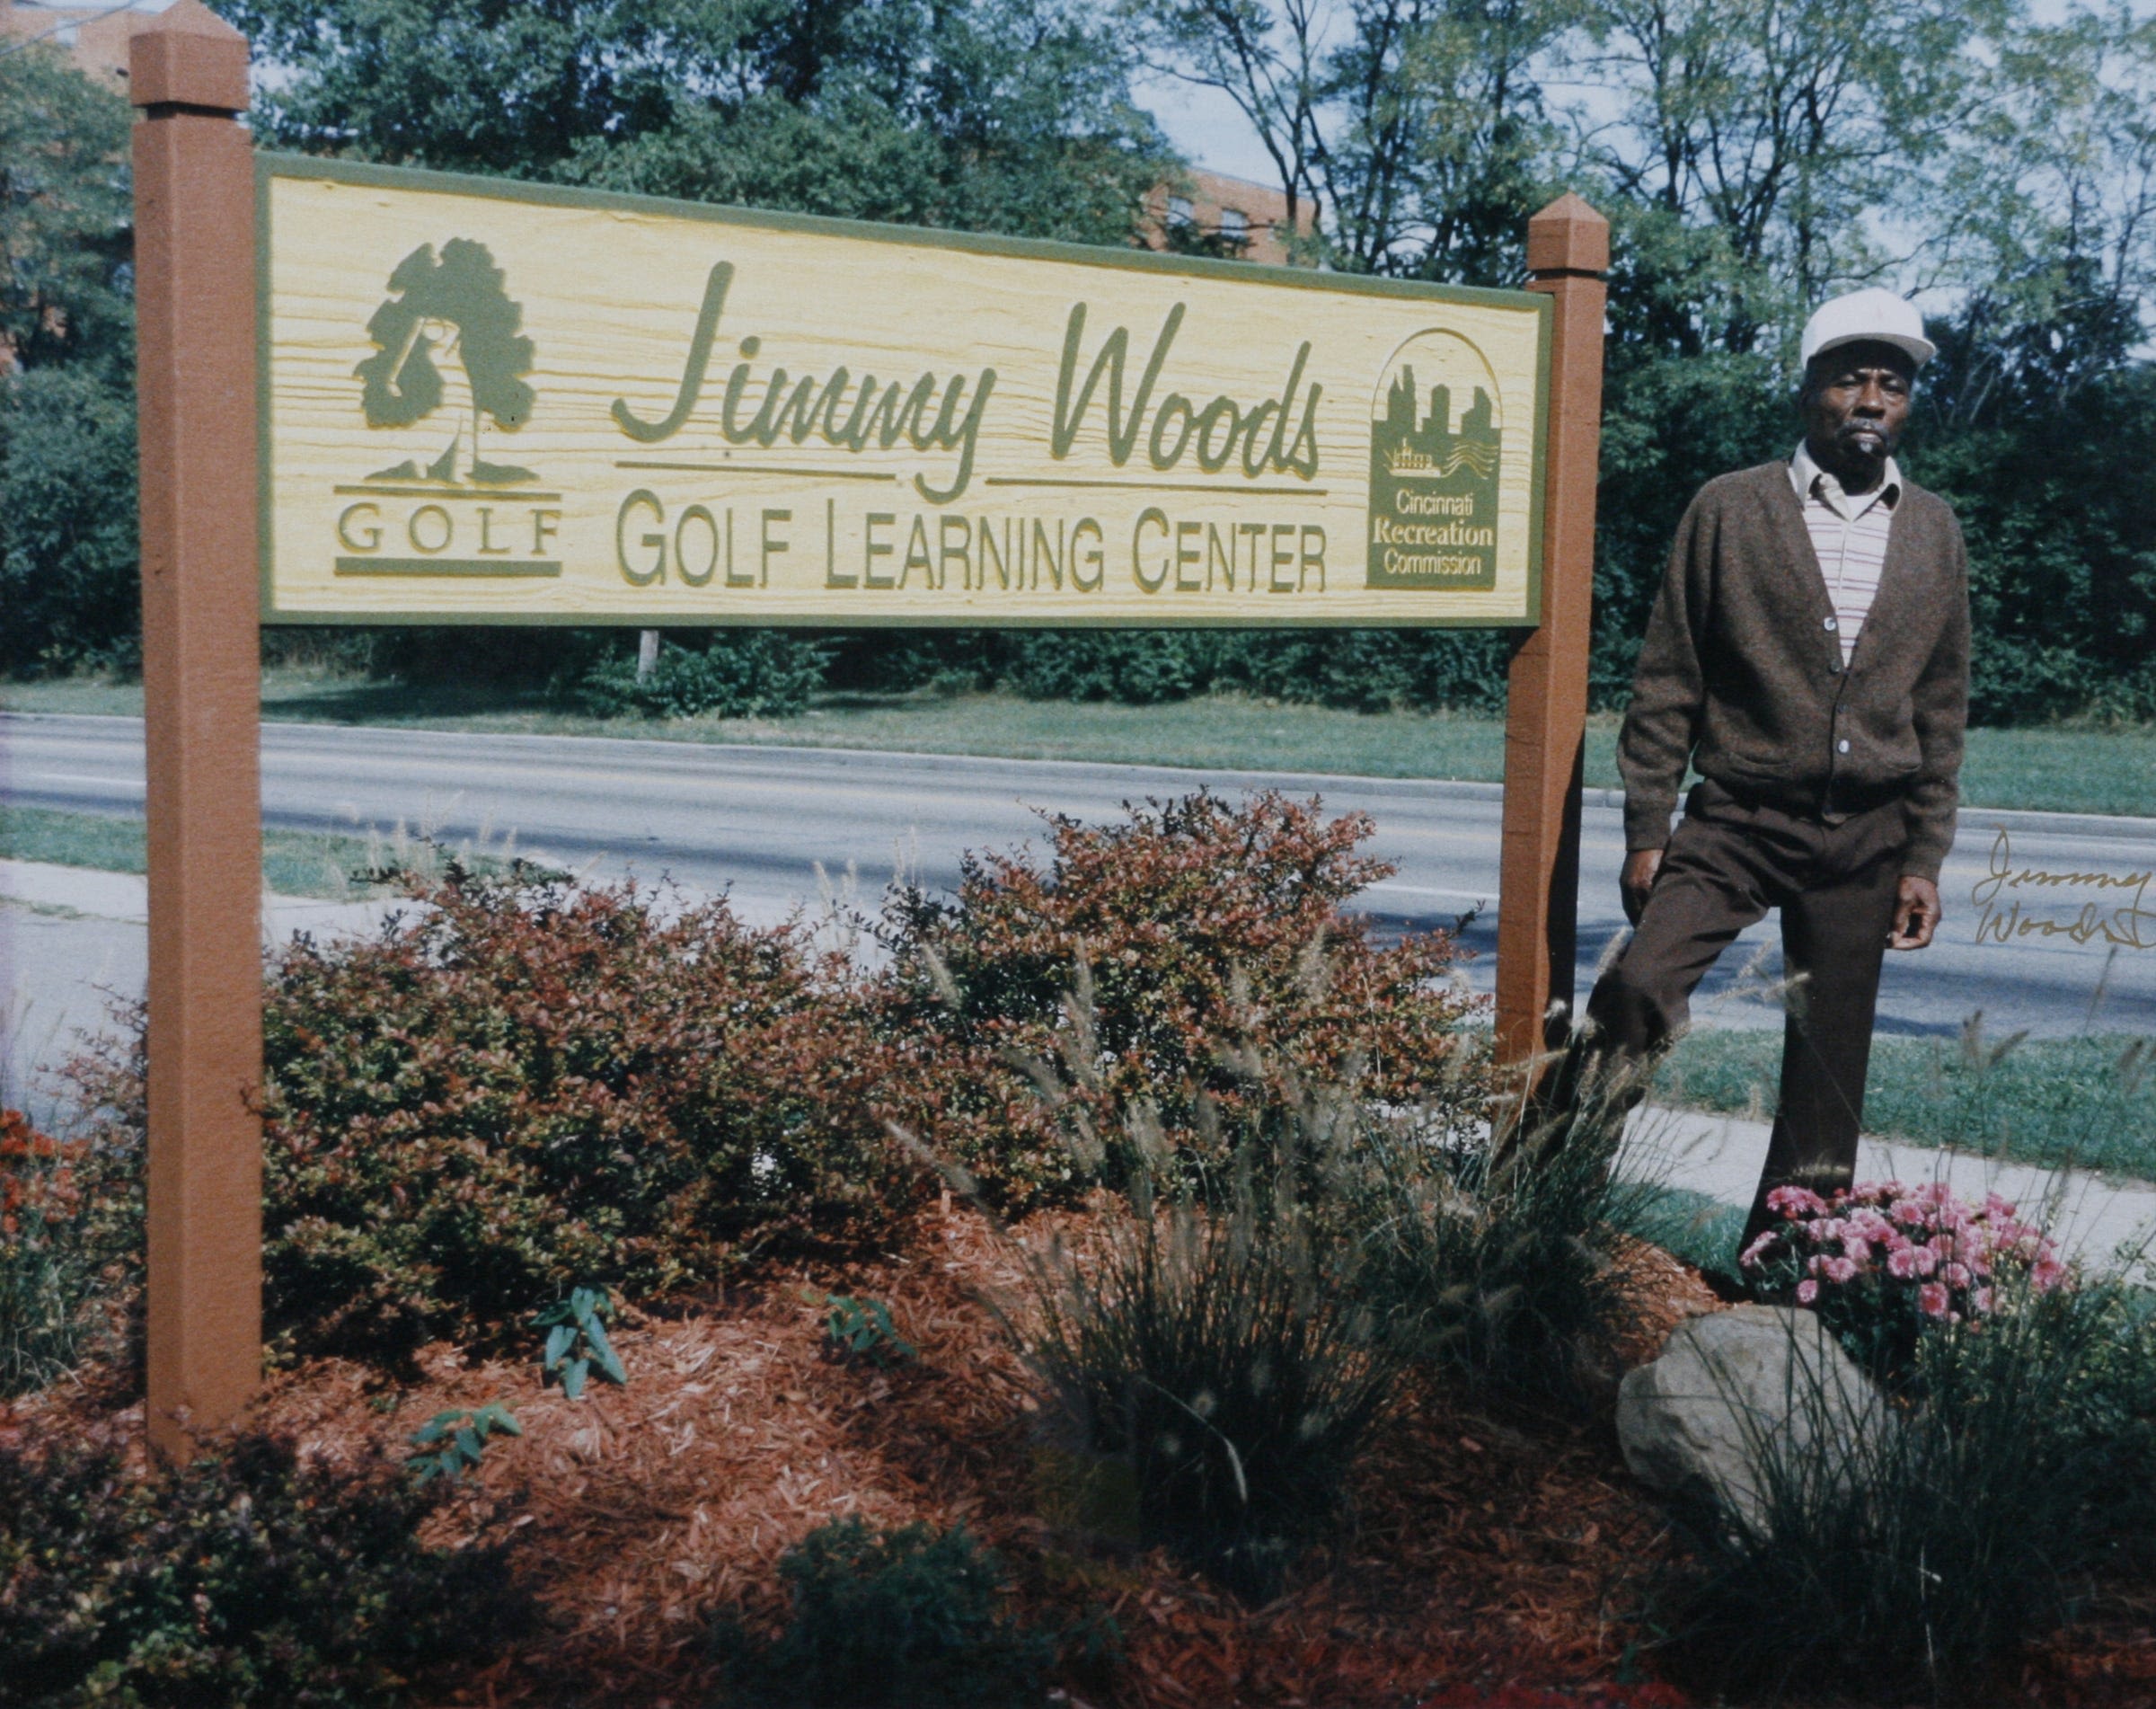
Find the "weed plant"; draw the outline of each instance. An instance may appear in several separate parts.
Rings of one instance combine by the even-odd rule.
[[[798,1705],[802,1709],[994,1709],[1038,1700],[1056,1645],[1047,1634],[1027,1629],[1000,1612],[1002,1567],[961,1526],[941,1535],[918,1523],[893,1530],[873,1530],[855,1517],[810,1531],[780,1563],[792,1597],[792,1617],[776,1642],[759,1649],[734,1625],[722,1624],[714,1635],[732,1686],[727,1701]]]
[[[1727,1517],[1699,1532],[1696,1554],[1673,1586],[1663,1615],[1679,1634],[1678,1665],[1699,1683],[1751,1702],[1812,1690],[1822,1678],[1858,1680],[1876,1701],[1968,1703],[1989,1673],[2031,1638],[2066,1621],[2094,1594],[2099,1573],[2143,1552],[2152,1510],[2151,1417],[2156,1416],[2156,1341],[2128,1291],[2107,1282],[2037,1293],[2023,1277],[1989,1317],[1940,1325],[1922,1338],[1886,1427],[1851,1443],[1829,1429],[1759,1433],[1750,1451],[1763,1511],[1756,1525]],[[1824,1421],[1830,1397],[1799,1387],[1793,1403]]]
[[[418,1529],[444,1497],[383,1462],[348,1470],[299,1457],[290,1445],[264,1436],[238,1439],[186,1467],[142,1477],[116,1448],[61,1440],[37,1456],[0,1448],[0,1704],[25,1708],[94,1703],[181,1709],[198,1705],[371,1709],[410,1701],[413,1674],[448,1659],[481,1660],[529,1621],[529,1607],[490,1546],[444,1552],[419,1542]]]

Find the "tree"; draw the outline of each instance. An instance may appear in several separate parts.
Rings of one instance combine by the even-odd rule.
[[[73,68],[57,49],[37,44],[0,57],[0,343],[20,371],[0,374],[0,668],[15,670],[131,664],[137,616],[130,204],[127,147],[130,115],[126,102]]]
[[[25,368],[84,358],[123,363],[131,352],[131,199],[127,152],[132,114],[126,102],[75,69],[57,48],[38,43],[0,56],[0,336]]]
[[[1075,0],[221,0],[218,8],[289,75],[258,97],[257,132],[282,146],[409,164],[490,172],[799,211],[1119,244],[1130,241],[1142,196],[1171,164],[1158,131],[1128,94],[1135,56],[1102,18]]]
[[[402,427],[421,420],[439,406],[446,388],[436,357],[456,353],[468,393],[472,443],[465,474],[475,484],[499,484],[536,478],[528,468],[487,463],[481,455],[481,420],[490,416],[500,428],[514,430],[528,418],[535,394],[523,377],[533,367],[534,342],[517,332],[522,309],[507,297],[501,271],[484,245],[460,237],[446,242],[437,261],[431,244],[412,252],[393,271],[389,283],[393,295],[376,310],[367,329],[378,351],[354,370],[363,381],[362,407],[370,426]],[[410,462],[382,473],[386,477],[455,480],[462,427],[457,437],[424,472]]]

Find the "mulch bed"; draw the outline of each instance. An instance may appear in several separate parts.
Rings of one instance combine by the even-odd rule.
[[[787,1612],[778,1559],[810,1528],[853,1514],[877,1525],[964,1523],[1006,1560],[1024,1613],[1061,1627],[1105,1610],[1122,1636],[1122,1665],[1065,1678],[1071,1702],[1100,1709],[1437,1709],[1455,1704],[1650,1709],[1688,1703],[1637,1659],[1641,1594],[1677,1546],[1657,1509],[1625,1473],[1606,1417],[1586,1423],[1551,1410],[1471,1411],[1431,1385],[1409,1395],[1373,1440],[1356,1480],[1354,1527],[1301,1563],[1287,1593],[1266,1608],[1247,1608],[1157,1554],[1118,1556],[1055,1534],[1035,1511],[1028,1386],[976,1291],[1014,1283],[1011,1257],[978,1218],[959,1209],[934,1218],[911,1254],[837,1273],[766,1278],[754,1293],[685,1303],[623,1327],[615,1338],[632,1380],[570,1402],[539,1383],[535,1361],[469,1363],[446,1346],[422,1356],[423,1383],[396,1389],[360,1365],[315,1360],[271,1380],[254,1420],[332,1457],[403,1444],[437,1410],[504,1401],[526,1433],[489,1445],[483,1466],[438,1520],[443,1542],[507,1530],[547,1619],[541,1635],[489,1667],[435,1682],[427,1704],[692,1709],[713,1692],[706,1631],[716,1614],[774,1631]],[[2133,1612],[2070,1635],[2033,1659],[2027,1701],[2094,1708],[2156,1700],[2156,1651]],[[887,1300],[920,1360],[887,1370],[828,1359],[809,1286]],[[1625,1277],[1638,1325],[1623,1352],[1628,1364],[1651,1358],[1675,1323],[1721,1306],[1694,1273],[1661,1253],[1638,1248]],[[93,1390],[63,1389],[0,1412],[0,1432],[138,1431],[139,1410],[102,1407]]]

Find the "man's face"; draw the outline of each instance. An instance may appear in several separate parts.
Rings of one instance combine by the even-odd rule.
[[[1880,478],[1886,462],[1899,443],[1910,412],[1914,364],[1898,347],[1878,341],[1861,341],[1839,347],[1813,359],[1800,401],[1807,443],[1815,459],[1851,490],[1865,491]]]

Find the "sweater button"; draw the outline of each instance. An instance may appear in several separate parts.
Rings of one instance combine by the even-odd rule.
[[[1851,748],[1851,744],[1848,739],[1842,739],[1837,741],[1836,747],[1839,753],[1847,754]]]
[[[1824,620],[1823,628],[1829,633],[1835,633],[1838,629],[1838,621],[1836,617],[1830,615]]]

